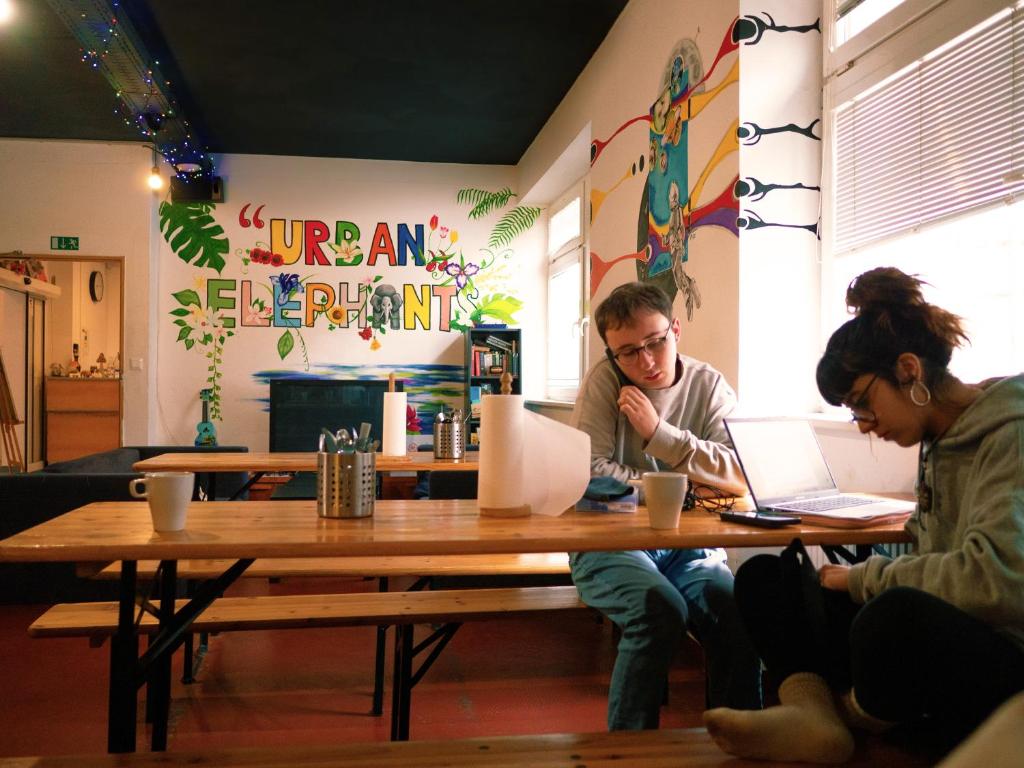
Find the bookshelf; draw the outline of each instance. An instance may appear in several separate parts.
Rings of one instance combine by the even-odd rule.
[[[500,377],[507,369],[512,375],[512,394],[522,394],[521,359],[521,328],[475,328],[465,332],[465,407],[470,412],[469,429],[470,441],[475,443],[480,420],[480,397],[488,393],[500,393]]]

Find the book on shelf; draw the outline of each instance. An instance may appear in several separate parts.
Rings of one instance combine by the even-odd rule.
[[[514,343],[492,335],[488,335],[484,341],[487,346],[507,352],[512,352]]]

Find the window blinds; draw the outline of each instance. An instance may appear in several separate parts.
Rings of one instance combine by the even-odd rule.
[[[838,256],[856,247],[913,229],[928,222],[961,214],[1024,192],[1024,11],[1021,3],[995,16],[836,109],[833,116],[835,213],[833,254]]]

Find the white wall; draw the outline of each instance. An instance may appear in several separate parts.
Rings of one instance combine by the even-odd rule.
[[[149,151],[140,145],[0,139],[0,174],[6,183],[0,184],[0,252],[18,249],[26,253],[48,253],[51,235],[79,236],[81,256],[112,255],[125,257],[125,357],[136,362],[136,368],[125,365],[124,390],[124,443],[129,444],[151,443],[153,424],[150,412],[153,390],[146,369],[151,363],[148,341],[150,307],[150,250],[154,230],[151,226],[155,197],[144,185],[152,163]]]
[[[820,404],[812,374],[821,350],[819,346],[819,240],[815,234],[793,226],[818,223],[820,193],[812,190],[776,188],[757,199],[757,195],[740,198],[740,215],[778,225],[740,231],[739,307],[739,378],[737,384],[743,410],[753,414],[808,413]],[[820,138],[822,34],[816,30],[784,32],[767,30],[756,45],[741,45],[740,122],[770,129],[792,124],[802,128],[819,119],[813,131]],[[772,185],[820,186],[822,142],[794,132],[766,134],[756,143],[740,145],[740,178]],[[813,24],[823,9],[819,0],[740,0],[741,13],[748,18],[774,18],[778,25],[797,26]]]
[[[476,166],[293,157],[227,155],[217,159],[218,173],[225,179],[226,201],[208,210],[230,245],[221,271],[184,261],[161,237],[158,245],[159,275],[155,329],[158,338],[157,433],[159,442],[191,442],[200,411],[198,393],[208,385],[214,344],[197,343],[187,350],[184,339],[200,340],[204,329],[224,338],[218,362],[222,420],[216,424],[220,442],[267,448],[269,415],[265,412],[269,378],[281,376],[380,377],[396,371],[427,429],[441,404],[462,407],[463,335],[454,326],[444,327],[447,308],[462,312],[463,323],[472,304],[500,292],[523,301],[512,322],[522,328],[524,349],[543,344],[542,250],[539,226],[518,237],[506,248],[491,251],[486,248],[491,229],[516,200],[490,215],[469,220],[470,206],[456,203],[460,188],[496,191],[516,183],[511,166]],[[432,296],[426,329],[407,313],[408,303],[398,312],[400,326],[364,339],[359,332],[370,333],[365,318],[330,330],[328,317],[321,315],[306,326],[307,290],[295,296],[296,305],[261,327],[242,323],[255,300],[273,308],[271,276],[296,273],[303,284],[322,283],[331,287],[336,305],[344,292],[354,299],[363,280],[375,287],[391,285],[401,291],[439,290],[450,277],[440,278],[405,253],[405,265],[391,265],[383,254],[369,264],[378,223],[384,223],[398,253],[401,224],[413,234],[422,227],[428,251],[438,248],[442,226],[459,234],[447,251],[482,269],[472,276],[479,294],[474,298],[461,292],[455,300]],[[329,263],[318,263],[306,245],[295,263],[276,266],[246,261],[254,248],[276,249],[285,257],[293,222],[322,222],[332,243],[340,220],[358,226],[362,261],[354,266],[336,264],[337,254],[326,244],[320,246]],[[208,311],[214,280],[222,280],[220,295],[235,307],[222,306],[220,319],[187,311],[174,295],[194,289]],[[523,365],[525,392],[540,394],[542,371]],[[288,237],[275,244],[271,231],[273,220],[281,220]],[[182,340],[178,318],[196,330]],[[302,328],[285,328],[286,317],[301,319]],[[282,338],[295,346],[282,359]],[[437,231],[429,230],[433,215],[439,218]],[[247,283],[250,291],[248,304],[242,295]],[[325,293],[317,293],[317,304],[325,301]]]

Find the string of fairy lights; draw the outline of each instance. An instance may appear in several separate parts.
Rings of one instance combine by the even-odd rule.
[[[201,178],[211,178],[214,172],[212,158],[201,138],[183,115],[171,89],[171,82],[161,73],[159,60],[150,55],[123,9],[121,0],[49,0],[50,5],[73,33],[81,46],[81,61],[104,76],[113,89],[117,100],[115,112],[127,125],[137,131],[174,170],[181,180],[187,182]],[[158,175],[157,164],[154,158],[154,175]],[[155,186],[152,176],[149,186]]]

